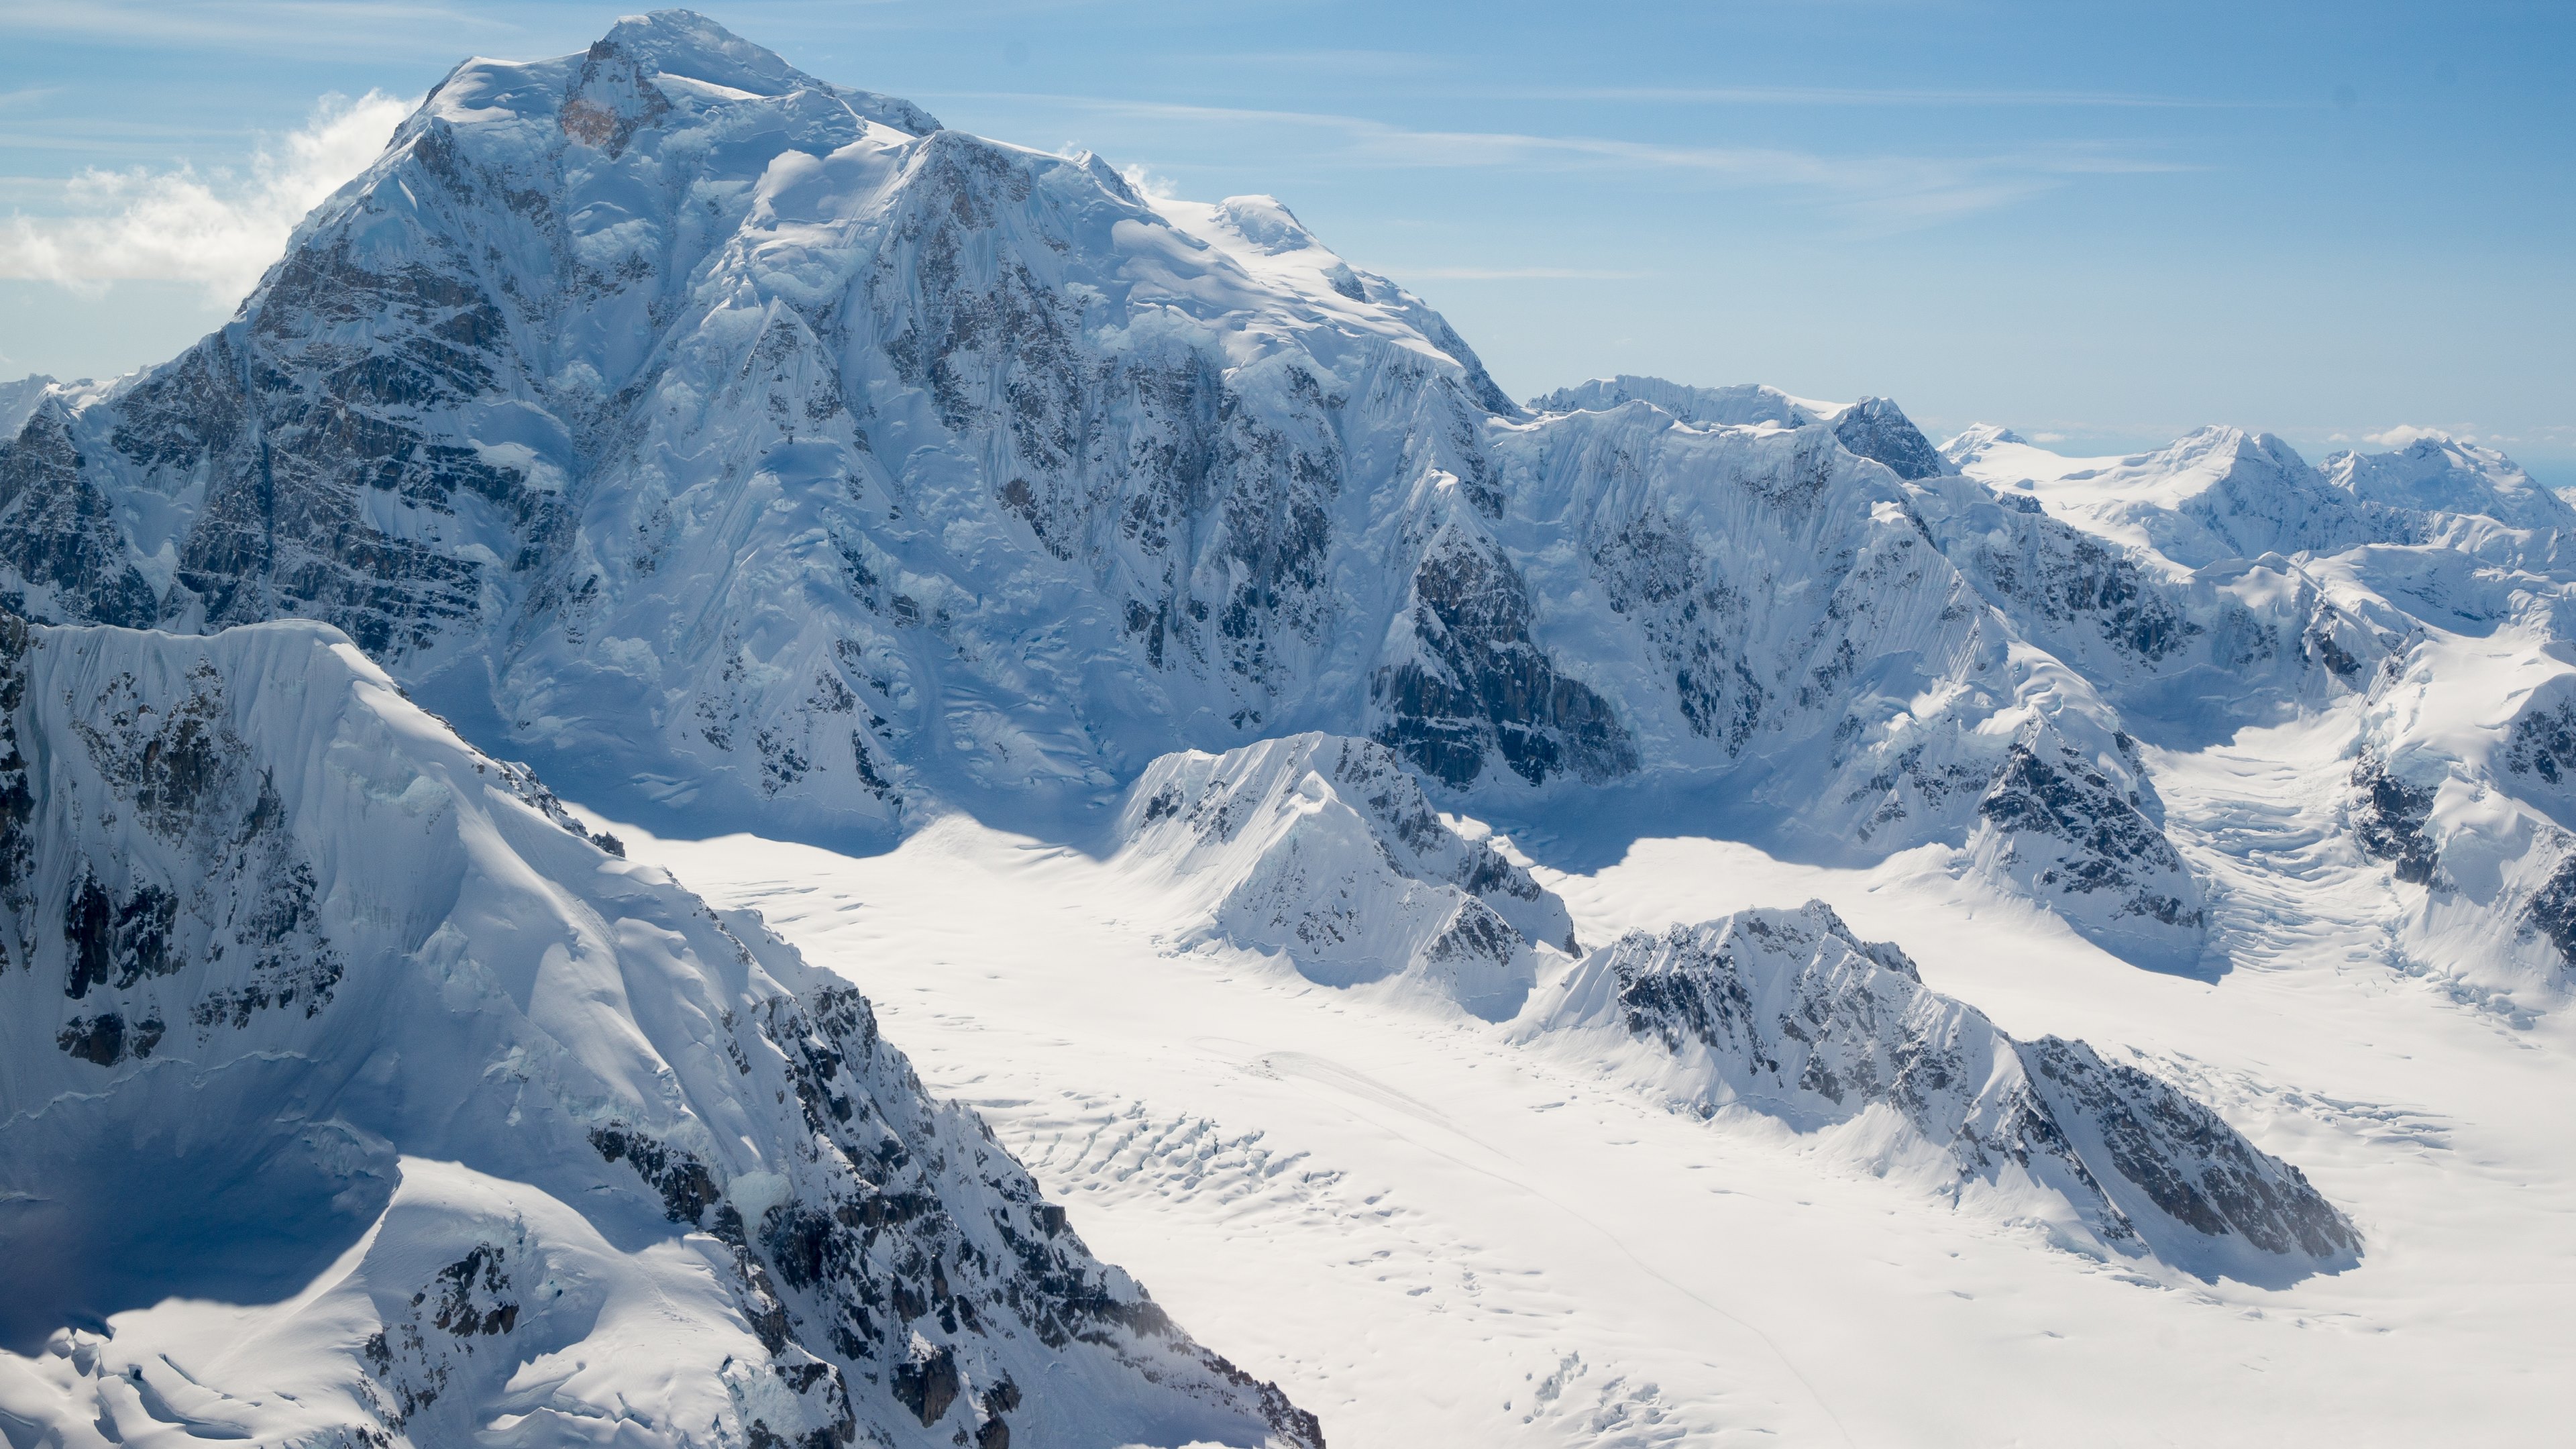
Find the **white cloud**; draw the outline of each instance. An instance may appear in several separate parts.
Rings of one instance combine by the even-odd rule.
[[[1167,178],[1154,173],[1142,164],[1133,164],[1120,169],[1121,178],[1139,194],[1153,200],[1176,200],[1179,194],[1174,183]]]
[[[2399,424],[2379,432],[2361,434],[2362,441],[2393,450],[2405,448],[2420,440],[2429,439],[2447,442],[2455,440],[2454,431],[2406,424]],[[2456,439],[2460,441],[2475,442],[2473,435]]]
[[[2062,432],[2038,431],[2028,435],[2034,444],[2049,445],[2066,441],[2068,435]]]
[[[338,94],[322,98],[306,126],[282,138],[282,150],[259,149],[245,175],[226,168],[212,171],[91,170],[64,184],[61,215],[12,218],[0,232],[0,279],[47,281],[88,292],[121,280],[170,280],[200,283],[221,303],[238,300],[283,252],[288,235],[308,211],[372,162],[412,104],[372,91],[353,101]]]

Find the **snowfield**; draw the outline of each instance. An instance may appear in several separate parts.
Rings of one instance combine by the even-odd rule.
[[[2386,877],[2300,832],[2297,777],[2238,756],[2199,762],[2195,780],[2234,820],[2195,865],[2325,854],[2264,904],[2278,930],[2218,980],[2138,971],[2033,910],[1905,858],[1870,872],[1797,867],[1738,844],[1686,838],[1640,840],[1617,865],[1579,876],[1542,872],[1587,938],[1817,896],[1870,937],[1900,941],[1932,986],[1978,1005],[2016,1035],[2076,1035],[2196,1092],[2350,1215],[2365,1246],[2356,1266],[2259,1283],[2067,1248],[2009,1201],[1952,1207],[1925,1175],[1875,1171],[1886,1123],[1806,1135],[1749,1109],[1702,1120],[1636,1094],[1611,1060],[1514,1044],[1507,1029],[1377,988],[1315,985],[1278,952],[1178,941],[1159,902],[1110,862],[952,818],[868,859],[747,837],[631,844],[713,900],[743,908],[867,990],[934,1090],[973,1105],[1105,1255],[1133,1267],[1181,1317],[1320,1416],[1335,1445],[1794,1443],[2423,1444],[2472,1426],[2483,1442],[2550,1443],[2576,1399],[2545,1346],[2569,1341],[2576,1282],[2576,1091],[2559,1018],[2521,1027],[2364,952]]]

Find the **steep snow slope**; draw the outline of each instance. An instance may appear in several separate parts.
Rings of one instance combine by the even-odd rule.
[[[1156,762],[1139,779],[1117,824],[1118,863],[1143,894],[1167,894],[1178,940],[1209,938],[1282,951],[1307,977],[1335,987],[1389,981],[1450,999],[1489,1021],[1518,1012],[1541,973],[1580,948],[1564,906],[1484,835],[1467,835],[1443,820],[1391,750],[1377,743],[1309,734],[1240,748],[1223,756],[1177,754]]]
[[[1182,1334],[1125,1274],[1098,1262],[970,1111],[930,1099],[857,991],[812,972],[752,918],[714,914],[658,870],[608,855],[522,774],[467,750],[331,629],[303,623],[245,627],[202,639],[101,628],[49,629],[0,620],[0,1264],[0,1417],[13,1443],[124,1444],[161,1434],[298,1443],[727,1444],[1163,1443],[1320,1444],[1314,1420]]]

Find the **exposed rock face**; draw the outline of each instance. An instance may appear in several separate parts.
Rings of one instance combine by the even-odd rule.
[[[1378,740],[1399,750],[1414,767],[1456,789],[1474,785],[1493,760],[1535,786],[1568,774],[1595,785],[1634,772],[1640,764],[1636,747],[1610,703],[1580,681],[1561,673],[1531,638],[1532,608],[1521,574],[1492,542],[1464,529],[1444,529],[1423,552],[1397,630],[1409,634],[1413,657],[1382,665],[1372,682]]]
[[[2390,863],[2398,880],[2420,885],[2432,884],[2438,867],[2438,849],[2425,830],[2438,792],[2433,786],[2411,785],[2391,774],[2383,761],[2367,751],[2357,760],[2350,780],[2356,792],[2351,811],[2353,832],[2364,853]]]
[[[69,437],[67,416],[58,404],[41,410],[0,453],[0,565],[10,577],[0,593],[0,606],[54,616],[134,626],[148,625],[158,613],[158,599],[150,584],[130,562],[124,533],[114,518],[114,504],[91,479],[82,456]]]
[[[530,1444],[589,1443],[601,1423],[639,1444],[944,1444],[956,1438],[1320,1445],[1315,1420],[1183,1335],[1127,1276],[1097,1261],[970,1112],[931,1102],[856,990],[813,972],[748,916],[721,919],[660,873],[604,854],[526,774],[472,753],[327,627],[289,622],[192,637],[0,621],[0,1101],[0,1252],[14,1267],[0,1332],[20,1352],[53,1335],[66,1352],[10,1363],[12,1422],[146,1430],[150,1403],[219,1404],[241,1436],[269,1442],[463,1443],[506,1411]],[[226,1300],[221,1353],[200,1351],[206,1324],[164,1298]],[[113,1340],[71,1330],[119,1312]]]
[[[1589,956],[1533,1002],[1516,1029],[1532,1043],[1624,1036],[1645,1049],[1631,1060],[1635,1082],[1705,1116],[1736,1107],[1779,1118],[1800,1132],[1854,1131],[1883,1142],[1869,1114],[1888,1113],[1910,1145],[1881,1159],[1922,1164],[1949,1195],[1990,1194],[2070,1239],[2129,1254],[2147,1253],[2193,1270],[2266,1273],[2265,1261],[2309,1268],[2348,1265],[2360,1250],[2352,1225],[2292,1167],[2256,1149],[2207,1108],[2156,1076],[2106,1060],[2080,1041],[2014,1041],[1974,1009],[1925,989],[1914,966],[1895,946],[1863,942],[1822,902],[1793,911],[1756,910],[1659,934],[1635,932]]]
[[[1880,462],[1901,478],[1909,480],[1931,479],[1949,471],[1943,458],[1914,424],[1889,399],[1865,398],[1840,412],[1833,420],[1836,439],[1851,453]]]
[[[2007,875],[2030,878],[2059,897],[2071,918],[2091,925],[2097,935],[2126,943],[2133,956],[2187,967],[2195,958],[2170,950],[2174,941],[2191,942],[2205,921],[2198,892],[2181,859],[2148,811],[2155,805],[2094,756],[2048,731],[2037,731],[2015,746],[1976,807],[1985,827],[1974,848],[1997,854]],[[2122,735],[2114,743],[2125,754],[2131,743]]]
[[[1155,762],[1133,787],[1117,827],[1121,860],[1142,875],[1168,883],[1184,938],[1209,937],[1283,951],[1306,976],[1337,987],[1393,979],[1456,1001],[1474,1014],[1498,1021],[1518,1011],[1543,967],[1579,950],[1567,908],[1485,836],[1462,834],[1445,822],[1392,750],[1375,742],[1309,734],[1244,747],[1221,756],[1177,754]]]

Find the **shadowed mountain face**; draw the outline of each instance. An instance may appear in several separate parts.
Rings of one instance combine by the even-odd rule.
[[[230,1436],[281,1442],[462,1443],[505,1414],[529,1443],[590,1442],[588,1424],[652,1444],[1128,1442],[1320,1445],[1315,1420],[1185,1336],[1125,1273],[1098,1262],[970,1111],[932,1102],[857,990],[812,970],[750,917],[721,918],[661,872],[610,855],[523,773],[467,749],[328,628],[279,622],[202,638],[104,628],[47,628],[0,616],[0,1100],[13,1108],[0,1123],[0,1345],[35,1357],[5,1367],[12,1424],[111,1424],[137,1391],[219,1406]],[[113,1336],[63,1336],[171,1298],[235,1304],[210,1352],[186,1312],[131,1314]],[[172,1383],[171,1350],[199,1375]]]

